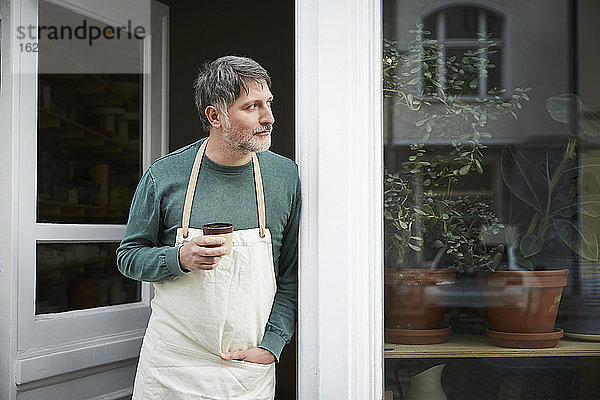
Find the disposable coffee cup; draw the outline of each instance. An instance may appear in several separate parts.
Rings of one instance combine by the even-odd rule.
[[[232,242],[233,232],[234,228],[232,224],[228,223],[213,223],[207,224],[202,227],[204,236],[209,236],[222,237],[226,239],[225,247],[227,247],[227,252],[224,254],[226,255],[230,254],[232,247]]]

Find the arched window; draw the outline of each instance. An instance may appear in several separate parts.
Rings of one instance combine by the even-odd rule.
[[[431,32],[430,37],[424,38],[424,45],[427,46],[427,39],[431,39],[442,45],[441,49],[438,55],[438,67],[436,72],[442,87],[447,95],[459,95],[463,97],[486,96],[491,88],[503,89],[504,61],[504,19],[502,15],[484,8],[470,5],[459,5],[441,9],[431,13],[423,18],[424,30]],[[450,82],[451,71],[447,70],[445,61],[453,56],[460,60],[469,50],[473,51],[480,49],[479,57],[483,57],[485,61],[472,76],[466,78],[479,84],[463,85],[459,91],[451,86]],[[439,89],[425,87],[426,91]]]

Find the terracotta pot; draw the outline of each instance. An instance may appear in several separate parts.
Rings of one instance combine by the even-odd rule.
[[[554,333],[553,340],[559,335],[553,345],[544,334],[553,333],[563,288],[567,283],[568,270],[552,270],[550,271],[500,271],[477,277],[479,282],[484,289],[490,326],[488,333],[496,345],[505,347],[532,348],[554,347],[563,334]],[[518,335],[507,338],[503,342],[495,339],[503,332],[531,334],[521,344],[517,339]]]
[[[553,331],[563,288],[567,283],[568,270],[554,270],[550,271],[498,271],[485,276],[478,276],[479,283],[484,287],[490,327],[493,331],[528,333],[545,333]]]
[[[410,269],[391,269],[385,271],[385,327],[389,329],[437,329],[441,327],[445,309],[445,300],[446,294],[444,287],[455,282],[455,271],[446,269],[432,270]]]

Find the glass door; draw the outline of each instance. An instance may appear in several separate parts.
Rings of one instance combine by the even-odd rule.
[[[39,4],[38,56],[37,189],[37,224],[49,224],[56,230],[68,225],[126,224],[129,204],[142,171],[143,85],[142,57],[144,36],[148,27],[141,25],[131,28],[135,34],[82,15],[59,5],[42,0]],[[66,241],[36,241],[36,315],[141,301],[141,283],[125,279],[116,268],[115,251],[118,242],[81,242],[75,239]]]
[[[130,200],[144,168],[166,151],[166,62],[167,8],[159,3],[146,1],[93,3],[74,0],[39,0],[36,6],[24,12],[24,22],[17,28],[21,57],[29,70],[21,74],[24,98],[21,113],[25,115],[20,144],[20,198],[19,357],[19,383],[45,378],[34,363],[52,363],[52,351],[46,350],[43,362],[37,356],[37,348],[57,349],[57,358],[66,348],[74,354],[70,366],[62,362],[49,376],[133,357],[137,355],[149,313],[149,286],[122,277],[117,268],[115,252],[127,222]],[[95,357],[80,345],[84,339],[93,343],[99,336],[104,338],[93,351],[104,350],[101,357]]]

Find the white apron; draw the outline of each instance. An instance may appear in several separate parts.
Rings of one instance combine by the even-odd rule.
[[[275,364],[264,365],[240,361],[223,361],[217,353],[243,350],[257,347],[261,342],[266,324],[270,314],[276,290],[270,232],[265,227],[265,213],[262,183],[257,157],[253,154],[253,162],[259,221],[259,228],[233,231],[233,246],[230,254],[223,257],[215,270],[190,272],[180,276],[171,281],[154,283],[155,295],[152,301],[152,313],[142,347],[135,380],[133,400],[186,400],[199,399],[222,400],[228,399],[251,400],[270,400],[274,398],[275,386]],[[188,228],[194,191],[207,139],[197,152],[186,195],[182,225],[177,232],[176,245],[185,243],[194,237],[202,235],[202,229]]]

